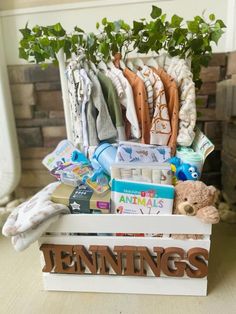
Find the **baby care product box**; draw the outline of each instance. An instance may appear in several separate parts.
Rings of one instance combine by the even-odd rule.
[[[100,194],[95,193],[89,186],[82,184],[77,187],[72,186],[64,184],[60,184],[55,190],[52,195],[51,198],[52,201],[61,204],[63,204],[69,207],[72,214],[101,213],[106,214],[110,214],[110,191]]]
[[[150,184],[131,181],[124,181],[113,179],[112,181],[111,204],[112,212],[119,214],[148,214],[161,215],[172,214],[174,195],[174,187],[170,185]]]

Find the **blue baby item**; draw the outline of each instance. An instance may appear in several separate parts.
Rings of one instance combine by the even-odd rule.
[[[74,164],[75,163],[90,164],[89,160],[85,157],[85,155],[77,149],[76,149],[72,152],[71,156],[71,160]]]
[[[180,158],[176,157],[172,157],[169,161],[173,167],[173,170],[177,179],[182,181],[191,180],[195,181],[200,179],[200,174],[196,166],[188,164],[189,163],[182,163]]]
[[[111,165],[115,162],[117,150],[115,147],[108,143],[101,143],[96,149],[94,153],[93,158],[94,159],[97,161],[104,171],[104,172],[110,176],[111,174]]]

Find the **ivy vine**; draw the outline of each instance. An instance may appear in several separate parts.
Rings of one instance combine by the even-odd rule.
[[[129,53],[135,49],[138,53],[143,53],[147,54],[151,51],[157,53],[164,51],[168,52],[170,56],[178,56],[181,58],[190,58],[194,80],[197,87],[201,86],[200,71],[202,66],[207,66],[212,56],[212,48],[213,44],[217,44],[223,34],[226,27],[223,21],[216,18],[214,14],[210,14],[207,18],[204,16],[196,16],[191,20],[184,22],[183,18],[177,15],[173,15],[169,20],[159,7],[153,6],[150,16],[150,21],[144,18],[133,22],[131,26],[122,20],[114,21],[109,21],[104,17],[101,22],[96,23],[97,33],[86,33],[80,28],[76,26],[72,33],[67,33],[60,23],[49,26],[35,26],[31,29],[28,24],[20,31],[23,37],[20,41],[19,52],[19,57],[31,62],[35,62],[40,64],[44,67],[46,66],[45,62],[50,62],[57,63],[56,53],[63,47],[67,61],[70,59],[73,53],[77,53],[79,49],[83,49],[88,59],[96,63],[102,60],[106,61],[110,60],[115,53],[120,52],[125,60]]]

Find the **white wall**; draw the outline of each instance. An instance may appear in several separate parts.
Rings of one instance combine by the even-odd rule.
[[[85,31],[95,31],[95,23],[105,17],[112,20],[123,19],[129,22],[142,17],[148,17],[151,10],[151,5],[154,4],[160,7],[170,16],[174,14],[178,14],[186,19],[189,19],[196,15],[201,15],[206,8],[205,14],[215,13],[216,17],[222,19],[226,25],[229,18],[229,14],[231,14],[231,25],[232,23],[232,13],[228,7],[236,0],[187,0],[157,1],[113,0],[100,0],[96,1],[81,1],[77,3],[61,5],[48,6],[26,9],[20,9],[0,12],[2,26],[4,38],[4,46],[7,60],[7,64],[18,64],[24,62],[18,58],[18,43],[21,37],[18,30],[24,27],[27,21],[32,28],[35,24],[44,25],[49,25],[59,21],[67,31],[71,31],[75,25],[80,25]],[[229,46],[229,40],[226,39],[235,37],[234,29],[228,29],[227,32],[221,40],[218,47],[214,47],[214,51],[227,51]],[[230,44],[233,42],[230,39]],[[236,47],[230,47],[233,49]]]

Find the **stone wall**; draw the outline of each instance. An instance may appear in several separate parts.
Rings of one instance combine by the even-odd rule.
[[[222,131],[223,135],[222,160],[222,187],[223,195],[226,201],[230,204],[232,209],[236,210],[236,142],[236,52],[229,53],[228,59],[226,76],[225,80],[217,84],[217,108],[216,113],[217,117],[223,119],[223,126]]]
[[[39,66],[33,65],[18,65],[14,66],[9,66],[8,70],[15,115],[17,131],[19,143],[22,162],[22,175],[20,183],[15,192],[16,196],[26,197],[34,193],[55,179],[49,174],[46,168],[41,163],[43,157],[52,151],[60,140],[66,138],[66,133],[62,97],[60,87],[59,72],[57,67],[50,65],[46,70],[42,70]]]
[[[17,65],[8,67],[9,76],[14,107],[18,137],[22,162],[22,175],[20,183],[15,192],[16,197],[26,197],[31,195],[50,182],[54,180],[41,163],[42,158],[54,149],[58,142],[62,139],[66,138],[66,133],[62,99],[61,95],[58,68],[51,65],[45,70],[36,65]],[[203,179],[210,184],[220,185],[220,170],[221,130],[221,122],[216,118],[215,109],[215,105],[216,83],[224,78],[226,65],[226,54],[215,54],[211,62],[210,67],[202,70],[203,85],[198,94],[198,110],[199,112],[198,125],[216,145],[216,150],[208,159],[205,165]]]
[[[224,80],[226,75],[228,55],[224,53],[219,53],[214,55],[210,63],[208,68],[203,68],[201,72],[201,76],[203,83],[197,97],[199,100],[197,101],[198,121],[198,125],[201,129],[215,145],[215,150],[207,159],[204,166],[202,180],[208,184],[217,186],[219,189],[221,186],[221,160],[222,138],[222,117],[216,114],[216,90],[218,82]]]

